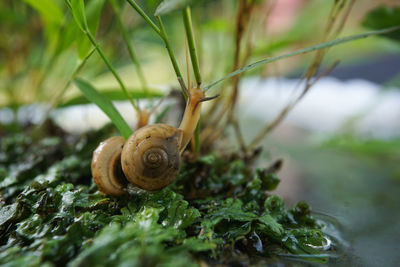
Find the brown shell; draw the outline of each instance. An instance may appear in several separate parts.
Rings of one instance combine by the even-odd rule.
[[[120,136],[116,136],[108,139],[100,143],[99,145],[93,153],[92,161],[91,166],[92,175],[95,182],[98,186],[99,191],[105,194],[118,196],[124,194],[123,188],[125,187],[127,183],[121,167],[121,155],[122,149],[124,145],[124,138]]]
[[[180,156],[179,149],[183,134],[181,130],[165,124],[155,124],[140,128],[131,135],[124,146],[121,158],[122,168],[127,180],[133,184],[143,189],[153,191],[161,189],[172,183],[175,179],[179,171],[180,163]]]

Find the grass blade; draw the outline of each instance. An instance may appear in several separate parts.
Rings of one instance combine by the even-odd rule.
[[[157,16],[156,17],[157,22],[159,26],[158,28],[154,23],[135,1],[136,0],[126,0],[136,11],[154,30],[163,40],[167,49],[169,56],[175,72],[178,80],[181,86],[182,92],[186,99],[187,97],[185,91],[185,87],[181,84],[184,84],[182,76],[178,65],[176,61],[175,55],[173,51],[164,27],[162,22],[161,17]]]
[[[164,27],[161,17],[157,16],[156,18],[160,28],[160,35],[164,42],[170,58],[172,64],[178,80],[181,86],[181,90],[186,100],[188,96],[186,94],[185,87],[182,75],[179,68],[175,55],[173,51],[167,34]]]
[[[148,16],[139,6],[135,1],[136,0],[127,0],[127,1],[137,12],[154,30],[157,34],[161,36],[161,34],[160,30],[155,24]]]
[[[95,1],[91,1],[87,3],[84,10],[88,27],[88,31],[90,31],[95,37],[96,35],[101,15],[104,5],[105,1],[103,0],[97,0]],[[78,55],[79,59],[83,59],[87,54],[91,48],[92,44],[88,38],[84,35],[79,35],[79,39],[78,37],[77,42]]]
[[[129,126],[108,98],[101,94],[90,84],[86,81],[82,79],[76,79],[75,82],[76,85],[86,98],[91,102],[95,104],[109,117],[112,122],[118,129],[126,140],[133,132]]]
[[[202,81],[202,80],[200,72],[198,60],[195,45],[191,16],[191,11],[189,6],[188,6],[182,11],[186,35],[188,43],[191,61],[192,63],[193,69],[197,83],[199,87]]]
[[[48,0],[43,0],[39,1],[35,0],[25,0],[25,2],[38,11],[45,20],[59,26],[62,24],[63,17],[63,13],[59,6],[54,2],[56,1]]]
[[[319,44],[292,52],[282,55],[258,61],[237,70],[228,74],[220,79],[204,87],[203,90],[206,91],[212,87],[223,81],[233,77],[244,72],[260,66],[269,63],[286,58],[323,49],[335,46],[341,44],[365,38],[376,35],[384,34],[400,30],[400,25],[395,27],[387,28],[385,29],[372,31],[361,34],[349,36],[348,37],[340,38],[327,42]]]
[[[144,99],[161,98],[164,94],[157,92],[153,91],[145,92],[131,89],[128,91],[130,94],[135,99]],[[123,101],[127,100],[125,94],[117,89],[107,89],[105,90],[101,90],[101,94],[107,98],[112,101]],[[87,104],[91,102],[85,97],[80,95],[75,97],[74,97],[67,100],[60,105],[57,106],[59,107],[64,107],[76,105]]]
[[[83,0],[71,0],[70,3],[70,7],[74,18],[76,22],[79,27],[83,32],[87,32],[88,30],[88,26],[86,17],[84,4]]]
[[[124,84],[115,69],[105,55],[102,49],[91,32],[88,24],[85,12],[85,8],[83,0],[65,0],[72,12],[75,20],[79,27],[82,31],[87,37],[93,45],[100,56],[119,84],[122,90],[128,99],[131,103],[134,109],[138,112],[140,111],[139,108],[132,97],[129,94]]]

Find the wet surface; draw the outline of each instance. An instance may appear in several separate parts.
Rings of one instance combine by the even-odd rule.
[[[286,155],[290,162],[286,168],[291,168],[290,164],[296,166],[296,172],[292,172],[293,177],[287,177],[280,175],[282,179],[293,179],[294,181],[291,195],[286,197],[294,201],[304,200],[310,204],[315,212],[326,215],[338,224],[339,234],[344,240],[341,255],[336,259],[330,260],[330,265],[337,266],[348,264],[355,266],[400,266],[400,181],[393,176],[396,167],[389,161],[379,158],[355,154],[346,150],[318,145],[317,142],[303,140],[303,142],[280,144],[275,143],[275,146],[279,146],[279,153]]]

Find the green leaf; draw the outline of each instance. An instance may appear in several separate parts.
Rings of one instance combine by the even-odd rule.
[[[301,229],[297,229],[289,230],[286,237],[282,239],[283,243],[292,253],[297,254],[305,254],[303,253],[312,254],[317,254],[319,250],[325,250],[329,248],[329,242],[324,235],[319,229],[309,229],[303,228]]]
[[[266,229],[267,230],[263,231],[268,236],[275,239],[276,240],[281,238],[284,233],[284,230],[281,224],[278,223],[275,218],[268,214],[265,214],[259,218],[258,219],[259,223],[260,221]]]
[[[100,16],[105,2],[105,0],[97,0],[95,1],[90,1],[86,8],[86,15],[88,27],[91,33],[96,34],[99,23]]]
[[[87,99],[95,104],[110,118],[112,122],[118,129],[126,140],[133,132],[129,126],[116,109],[112,103],[108,98],[101,94],[91,85],[87,82],[82,79],[75,79],[75,83],[80,90]]]
[[[286,209],[285,209],[283,200],[280,196],[274,195],[272,195],[266,199],[264,203],[264,207],[267,213],[269,214],[278,221],[284,221],[287,217],[288,215]]]
[[[70,3],[70,7],[75,20],[80,29],[84,32],[88,31],[88,26],[85,11],[84,1],[82,0],[71,0]]]
[[[9,223],[10,223],[18,217],[21,212],[19,210],[20,206],[19,203],[14,203],[0,208],[0,230],[3,231]]]
[[[59,36],[59,37],[56,50],[58,54],[59,54],[69,48],[75,41],[80,39],[85,36],[78,26],[74,21],[73,17],[70,16],[68,13],[64,19],[66,21],[60,29]]]
[[[291,216],[297,223],[301,225],[315,227],[315,221],[311,214],[311,208],[308,204],[303,201],[299,201],[295,206],[288,211],[291,215]]]
[[[63,23],[63,13],[62,9],[58,6],[54,0],[26,0],[24,1],[33,8],[38,11],[42,19],[43,31],[46,37],[48,49],[52,49],[53,45],[58,43],[60,28]]]
[[[221,207],[219,207],[212,212],[211,212],[205,217],[213,221],[216,225],[220,220],[225,219],[229,221],[235,220],[236,221],[251,221],[257,218],[257,215],[253,213],[244,211],[242,205],[243,207],[243,203],[241,200],[237,199],[228,198],[223,202]]]
[[[72,1],[69,6],[71,9],[74,19],[77,23],[72,23],[68,21],[65,25],[61,30],[58,50],[61,52],[66,49],[75,41],[77,42],[78,55],[79,59],[84,59],[92,46],[91,42],[85,34],[84,35],[85,31],[82,25],[82,19],[78,19],[83,17],[83,22],[86,22],[88,30],[95,35],[97,31],[99,23],[101,12],[105,2],[104,0],[100,0],[96,1],[90,1],[87,5],[86,9],[83,9],[83,16],[78,16],[82,11],[79,6],[75,7],[75,12],[72,8]],[[76,5],[79,3],[75,3]]]
[[[162,225],[165,227],[172,227],[176,229],[184,229],[191,225],[195,220],[196,218],[200,217],[200,214],[198,210],[192,207],[188,207],[188,202],[184,200],[177,200],[179,201],[175,201],[168,206],[167,209],[168,214],[166,219],[162,221]]]
[[[144,92],[141,90],[131,89],[129,90],[128,90],[131,96],[135,99],[146,99],[159,98],[163,96],[163,94],[155,91]],[[113,101],[123,101],[127,100],[125,94],[117,89],[107,89],[103,91],[101,91],[101,94]],[[66,101],[57,107],[64,107],[76,105],[86,104],[91,103],[86,97],[82,96],[76,96]]]
[[[100,19],[102,9],[104,5],[105,0],[98,0],[94,1],[90,1],[87,5],[85,14],[88,27],[89,31],[95,36],[96,35]],[[92,44],[89,39],[85,35],[81,35],[77,42],[78,50],[78,57],[81,59],[85,57],[89,51],[92,45]]]
[[[262,182],[262,189],[265,190],[270,191],[275,190],[280,182],[280,180],[276,174],[274,173],[269,173],[268,170],[262,168],[258,168],[257,170],[256,168],[256,178],[260,179]]]
[[[51,23],[58,25],[58,26],[62,24],[63,17],[63,13],[61,9],[59,8],[55,2],[56,1],[48,0],[25,0],[25,2],[37,10],[44,19],[45,20]]]
[[[381,30],[371,31],[366,33],[354,35],[342,38],[340,38],[330,41],[312,46],[282,55],[258,61],[254,63],[248,65],[230,73],[218,80],[204,87],[203,90],[206,91],[223,81],[250,70],[265,64],[269,63],[294,56],[311,52],[335,46],[341,44],[357,40],[366,38],[371,36],[385,34],[394,32],[400,30],[400,25],[395,27],[387,28]]]
[[[371,11],[366,15],[362,23],[363,26],[373,29],[382,29],[386,28],[400,25],[400,7],[391,7],[383,5]],[[382,35],[393,40],[400,41],[400,32],[393,32]]]

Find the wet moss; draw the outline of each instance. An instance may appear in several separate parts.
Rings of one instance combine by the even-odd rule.
[[[44,137],[37,141],[25,135],[17,134],[2,138],[0,158],[0,188],[2,196],[0,210],[0,264],[32,266],[52,265],[86,266],[107,265],[154,266],[159,264],[178,266],[196,266],[204,262],[211,264],[258,264],[262,262],[280,261],[295,256],[303,260],[315,262],[326,262],[329,257],[326,253],[333,249],[328,236],[322,232],[323,224],[314,218],[308,205],[302,201],[287,210],[282,199],[268,192],[278,187],[279,180],[273,167],[254,169],[243,159],[212,154],[201,157],[194,162],[183,162],[180,173],[175,183],[160,191],[153,193],[142,191],[120,197],[105,196],[98,192],[90,174],[90,159],[94,146],[110,132],[106,130],[89,133],[78,138],[72,136]]]

